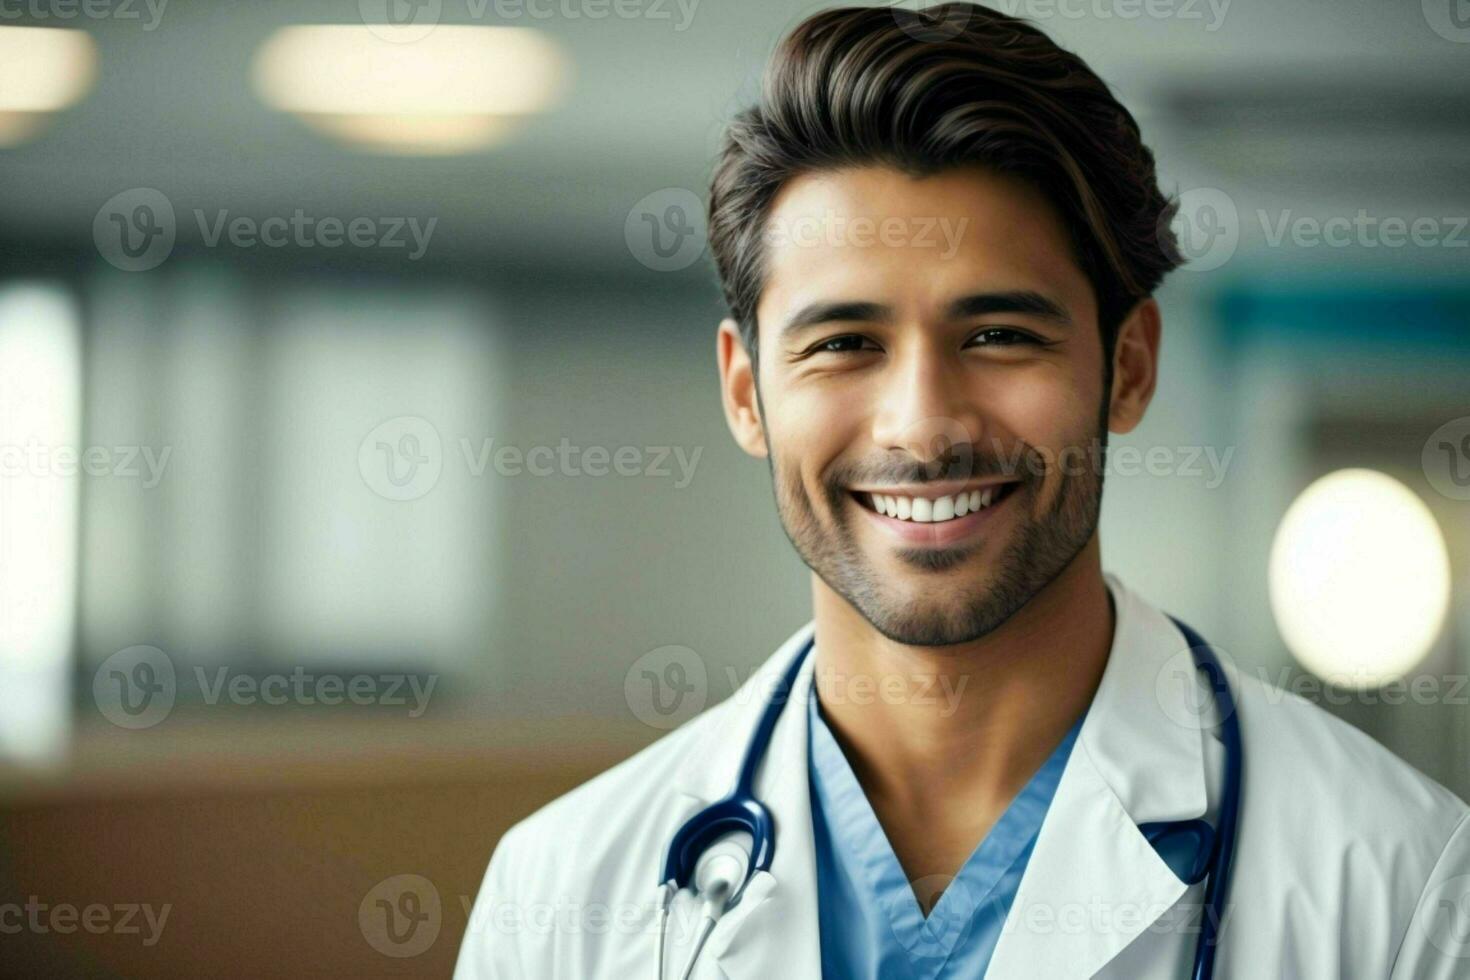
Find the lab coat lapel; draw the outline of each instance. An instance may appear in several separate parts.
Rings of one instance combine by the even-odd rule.
[[[766,980],[778,976],[812,978],[821,977],[815,858],[808,780],[808,712],[804,709],[811,690],[815,656],[808,656],[772,734],[771,745],[756,779],[756,795],[771,810],[775,823],[775,847],[771,870],[754,876],[738,904],[721,919],[709,937],[695,977],[726,977],[730,980]],[[729,792],[760,715],[781,674],[814,631],[810,622],[790,638],[734,695],[729,716],[713,727],[710,737],[686,760],[680,776],[681,790],[700,806],[712,802]]]
[[[1040,976],[1058,980],[1092,977],[1179,901],[1187,890],[1138,829],[1143,822],[1196,819],[1206,813],[1201,697],[1185,639],[1165,616],[1108,575],[1116,610],[1114,640],[1104,674],[1051,804],[989,968],[986,980],[1027,980]]]

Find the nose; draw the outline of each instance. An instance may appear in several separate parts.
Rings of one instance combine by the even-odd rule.
[[[904,453],[937,472],[929,474],[936,479],[949,475],[969,475],[961,468],[970,466],[973,446],[979,443],[983,427],[980,392],[974,391],[974,378],[967,374],[958,351],[944,350],[926,338],[909,343],[890,353],[880,384],[873,419],[874,444],[887,451]]]

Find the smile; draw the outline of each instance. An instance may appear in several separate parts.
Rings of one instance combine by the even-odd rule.
[[[902,521],[917,523],[944,523],[964,517],[970,513],[982,511],[1001,502],[1013,489],[1015,483],[1004,483],[936,497],[909,496],[868,491],[855,492],[854,496],[868,509],[882,515]]]
[[[1011,481],[981,486],[966,486],[955,483],[931,488],[952,491],[946,494],[923,495],[890,493],[873,488],[853,488],[849,494],[878,532],[895,544],[905,548],[946,548],[966,547],[979,541],[986,528],[993,526],[996,514],[1015,493],[1018,481]]]

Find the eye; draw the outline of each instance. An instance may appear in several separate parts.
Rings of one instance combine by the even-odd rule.
[[[967,345],[987,347],[1025,345],[1048,346],[1049,342],[1028,332],[1006,327],[990,327],[983,329],[972,337]]]
[[[822,353],[841,353],[854,352],[866,349],[879,349],[868,338],[858,335],[840,335],[823,340],[810,348],[808,352],[813,354]],[[865,349],[864,344],[871,345]]]

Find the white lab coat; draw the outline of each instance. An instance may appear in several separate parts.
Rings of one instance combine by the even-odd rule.
[[[1244,751],[1241,815],[1230,897],[1216,969],[1219,978],[1388,978],[1470,978],[1470,830],[1466,804],[1355,729],[1305,701],[1269,688],[1225,659],[1238,705]],[[1189,976],[1204,885],[1184,886],[1137,829],[1141,822],[1215,818],[1224,751],[1196,708],[1211,701],[1191,670],[1184,638],[1166,616],[1109,574],[1117,615],[1113,646],[1098,691],[1060,781],[993,957],[986,980],[1177,979]],[[728,791],[773,681],[812,631],[809,623],[776,652],[733,696],[513,827],[496,848],[470,919],[455,973],[457,980],[634,980],[654,975],[653,902],[668,840],[685,819]],[[772,869],[758,874],[709,937],[693,976],[713,980],[805,980],[820,977],[817,896],[808,790],[807,711],[788,708],[806,703],[815,657],[808,658],[758,777],[756,791],[772,810],[778,829]],[[667,972],[676,977],[695,935],[695,902],[686,890],[673,907]]]

